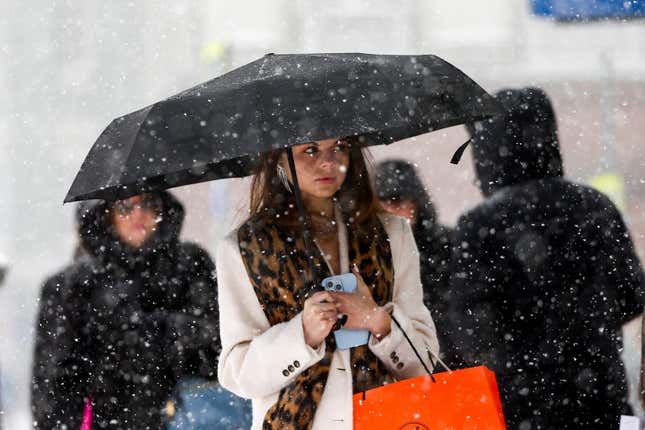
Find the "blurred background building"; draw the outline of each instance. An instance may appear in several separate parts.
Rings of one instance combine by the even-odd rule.
[[[111,119],[217,75],[270,52],[306,52],[435,53],[457,65],[491,92],[507,86],[537,85],[546,89],[553,99],[558,116],[567,176],[603,188],[621,207],[637,243],[641,257],[645,257],[645,217],[640,210],[645,201],[645,21],[618,18],[581,20],[575,14],[567,16],[549,0],[491,0],[484,2],[456,2],[449,0],[370,0],[317,2],[310,0],[225,1],[151,0],[112,2],[91,1],[4,0],[0,9],[0,145],[0,253],[6,255],[11,268],[0,292],[0,357],[4,429],[26,430],[31,427],[28,400],[33,327],[41,280],[70,259],[75,246],[73,205],[63,206],[61,201],[91,144]],[[458,167],[448,163],[453,151],[467,138],[463,129],[458,127],[417,138],[418,144],[374,149],[374,159],[401,155],[416,162],[446,224],[453,224],[461,212],[480,201],[468,153]],[[189,210],[184,235],[214,252],[218,237],[233,226],[231,213],[243,214],[245,180],[200,184],[176,191]],[[561,0],[568,5],[589,7],[595,12],[609,3],[637,7],[640,1]]]

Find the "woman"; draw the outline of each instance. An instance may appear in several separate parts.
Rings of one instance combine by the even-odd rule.
[[[86,399],[92,398],[93,428],[153,430],[164,428],[165,414],[163,410],[175,387],[176,381],[183,377],[197,376],[214,380],[219,343],[217,325],[217,302],[214,266],[207,253],[196,245],[180,242],[179,235],[184,215],[182,205],[168,193],[138,195],[112,204],[101,201],[84,204],[79,209],[79,229],[82,251],[74,263],[48,281],[43,289],[36,339],[32,393],[34,429],[80,428]]]
[[[447,289],[450,276],[451,246],[450,236],[451,232],[449,228],[439,223],[437,212],[428,192],[412,163],[398,158],[381,162],[375,168],[375,191],[382,207],[390,213],[406,218],[410,222],[422,261],[421,265],[422,279],[426,288],[424,292],[427,306],[441,300],[436,296]],[[428,288],[433,285],[439,288]]]
[[[408,222],[378,211],[378,203],[372,191],[362,151],[352,139],[328,139],[293,147],[293,152],[298,180],[316,247],[313,257],[314,275],[309,272],[302,231],[297,214],[292,182],[284,152],[277,151],[263,156],[251,187],[250,218],[223,241],[217,253],[222,350],[218,371],[220,383],[229,390],[253,401],[253,429],[352,429],[352,394],[379,386],[392,380],[414,377],[425,372],[394,320],[398,322],[420,351],[427,349],[438,353],[436,333],[430,314],[423,304],[417,249]],[[368,344],[347,350],[337,350],[331,334],[340,314],[347,315],[344,328],[369,330],[371,336]],[[348,272],[351,267],[358,280],[357,294],[311,291],[311,280]]]
[[[451,334],[453,330],[448,321],[448,306],[451,269],[451,230],[439,222],[435,207],[413,164],[401,159],[392,159],[380,162],[376,167],[374,181],[376,193],[381,205],[387,212],[406,218],[410,223],[420,256],[420,268],[424,294],[424,302],[431,311],[439,336],[443,360],[455,366],[459,366],[461,362],[451,342]]]

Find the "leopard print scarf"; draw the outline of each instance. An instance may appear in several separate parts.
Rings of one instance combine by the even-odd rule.
[[[243,261],[256,294],[271,325],[288,321],[302,311],[310,285],[304,280],[309,279],[307,257],[301,231],[288,231],[256,215],[238,229],[238,240]],[[303,430],[310,429],[326,383],[333,353],[336,349],[333,334],[326,338],[326,351],[323,359],[303,372],[288,386],[281,390],[278,400],[266,413],[263,425],[263,430]],[[348,226],[348,250],[350,265],[357,264],[366,284],[371,288],[375,302],[381,307],[392,299],[394,273],[390,246],[384,229],[378,219],[363,226]],[[381,386],[386,380],[387,370],[365,344],[350,350],[351,366],[354,393]],[[318,282],[331,274],[319,250],[315,247],[313,260]]]

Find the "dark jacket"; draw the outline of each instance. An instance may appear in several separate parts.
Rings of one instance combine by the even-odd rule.
[[[375,189],[379,200],[407,200],[415,204],[417,208],[417,220],[413,227],[413,232],[420,256],[420,266],[424,297],[424,303],[430,310],[437,329],[443,358],[454,365],[456,360],[453,347],[447,335],[448,329],[447,322],[447,298],[450,281],[451,257],[451,230],[438,222],[436,210],[425,187],[412,164],[403,160],[387,160],[378,164],[375,170]]]
[[[177,379],[185,375],[196,375],[215,380],[219,347],[215,268],[207,253],[196,245],[180,242],[178,238],[184,215],[182,206],[169,193],[162,193],[163,206],[157,230],[141,249],[131,248],[118,240],[107,218],[108,209],[105,203],[84,203],[79,211],[79,230],[83,252],[74,263],[48,280],[42,290],[36,339],[32,391],[32,407],[36,429],[79,429],[85,400],[90,395],[93,401],[94,428],[123,429],[161,429],[165,402],[171,395]]]
[[[525,428],[542,429],[616,428],[625,406],[625,378],[618,352],[620,326],[642,310],[642,269],[620,214],[610,200],[596,190],[564,179],[554,114],[548,99],[541,90],[501,91],[497,97],[507,109],[507,115],[473,125],[473,149],[476,171],[487,199],[460,218],[455,233],[454,275],[450,312],[459,349],[468,365],[484,364],[496,372],[509,429]]]

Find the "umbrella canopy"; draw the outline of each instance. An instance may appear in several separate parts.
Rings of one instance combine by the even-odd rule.
[[[364,145],[385,144],[450,126],[477,121],[501,113],[497,102],[463,72],[438,57],[430,55],[313,54],[291,55],[268,54],[260,59],[152,105],[114,120],[99,137],[87,156],[66,197],[65,202],[99,198],[109,200],[122,199],[136,194],[216,179],[249,175],[257,157],[267,151],[334,137],[359,136]]]

